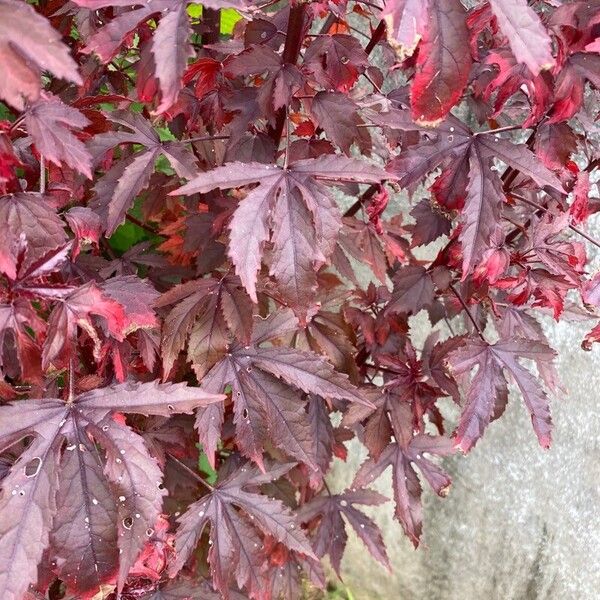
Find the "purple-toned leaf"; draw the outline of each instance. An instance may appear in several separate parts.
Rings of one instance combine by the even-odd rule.
[[[17,0],[1,0],[0,5],[0,61],[3,66],[3,76],[0,80],[0,97],[19,110],[24,110],[25,100],[36,101],[40,95],[42,71],[49,71],[57,77],[79,84],[82,82],[76,63],[71,56],[68,48],[62,41],[60,35],[43,16],[37,13],[32,6]]]
[[[552,54],[552,42],[537,13],[528,5],[527,0],[490,0],[490,5],[502,32],[506,37],[517,60],[527,65],[532,74],[536,76],[540,71],[552,68],[556,62]]]
[[[153,37],[152,46],[152,52],[154,56],[156,67],[155,73],[160,85],[161,93],[161,101],[156,110],[157,113],[162,113],[172,106],[175,102],[182,86],[181,79],[187,66],[187,60],[195,54],[188,40],[190,34],[190,27],[186,2],[176,2],[175,7],[163,14]]]
[[[465,19],[466,11],[459,0],[429,0],[428,21],[423,33],[423,37],[419,45],[416,69],[411,91],[411,109],[414,120],[419,124],[434,126],[447,116],[451,108],[459,102],[468,81],[472,62],[468,41],[469,37]]]

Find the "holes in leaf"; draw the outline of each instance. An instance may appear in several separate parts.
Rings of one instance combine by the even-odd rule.
[[[242,414],[243,418],[246,419],[248,418],[249,414],[247,409],[245,408],[244,407]]]
[[[42,459],[39,457],[35,457],[26,464],[25,469],[25,476],[30,478],[36,476],[39,472],[41,468],[42,464]]]
[[[172,411],[170,412],[174,411],[174,406],[170,404],[167,407],[169,411]]]
[[[123,519],[122,523],[124,528],[128,530],[130,530],[132,527],[133,523],[133,519],[131,517],[127,517]]]

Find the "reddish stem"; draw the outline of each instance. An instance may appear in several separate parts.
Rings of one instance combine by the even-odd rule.
[[[285,44],[282,59],[283,63],[295,65],[300,54],[305,31],[305,4],[298,3],[291,6],[288,20],[288,24]],[[275,127],[271,128],[269,133],[275,143],[277,148],[281,140],[286,119],[287,112],[285,107],[282,107],[277,114]]]
[[[477,323],[465,301],[455,287],[451,284],[449,287],[459,301],[461,305],[467,316],[471,322],[477,333],[482,340],[487,343],[485,338],[481,329]]]

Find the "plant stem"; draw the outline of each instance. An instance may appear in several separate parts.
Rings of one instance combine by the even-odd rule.
[[[398,372],[386,367],[369,363],[364,363],[365,367],[373,369],[390,374],[395,375],[400,375],[402,374]]]
[[[288,170],[289,158],[290,131],[289,107],[289,105],[285,107],[286,111],[286,143],[285,147],[284,170]]]
[[[24,120],[25,116],[21,116],[15,120],[12,124],[9,131],[11,133],[16,130],[19,126]]]
[[[372,184],[354,203],[343,215],[345,217],[350,217],[355,215],[366,201],[372,198],[378,189],[376,185]]]
[[[171,452],[166,452],[167,456],[176,464],[189,475],[200,483],[204,486],[210,491],[212,492],[216,489],[203,479],[199,474],[195,472],[191,469],[175,456]]]
[[[343,215],[346,217],[354,216],[360,209],[364,202],[372,198],[378,189],[377,185],[372,184]],[[369,55],[383,37],[385,35],[386,27],[385,21],[382,20],[374,31],[368,44],[365,49],[366,54]]]
[[[151,227],[147,224],[133,216],[129,214],[126,214],[126,219],[132,223],[150,233],[155,236],[166,237],[157,232]]]
[[[386,24],[384,20],[381,20],[376,28],[373,32],[370,40],[365,49],[366,54],[369,55],[383,37],[386,31]]]
[[[75,386],[74,379],[74,362],[72,356],[69,360],[69,384],[68,401],[70,405],[73,402],[75,394],[74,393]]]
[[[476,321],[466,303],[460,294],[452,284],[450,284],[449,287],[459,301],[462,307],[482,341],[487,342],[480,327],[479,326]]]
[[[535,202],[517,194],[511,194],[511,198],[512,197],[525,203],[539,211],[546,213],[550,212],[547,208]],[[577,227],[569,223],[569,228],[595,246],[600,248],[600,242],[596,240]]]
[[[286,39],[282,59],[282,63],[294,65],[298,59],[302,45],[305,29],[306,4],[299,3],[291,6],[289,15]],[[287,113],[286,108],[282,107],[277,114],[275,126],[268,131],[275,144],[279,148]]]
[[[202,136],[180,140],[184,143],[199,142],[205,141],[222,140],[228,139],[231,137],[228,135],[215,135],[217,136],[205,135],[207,136]]]
[[[513,131],[518,130],[523,130],[523,127],[520,125],[511,125],[513,126],[508,126],[482,131],[476,132],[472,135],[475,137],[483,135],[488,135],[492,134],[493,135],[505,132]]]
[[[44,155],[40,155],[40,177],[39,190],[42,195],[46,193],[46,183],[45,164],[45,160]]]
[[[363,74],[363,75],[369,82],[372,86],[378,93],[382,94],[382,90],[381,89],[373,80],[368,74],[366,71]]]

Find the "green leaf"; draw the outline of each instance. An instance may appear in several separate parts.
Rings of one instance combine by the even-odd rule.
[[[133,246],[149,238],[147,231],[135,224],[129,221],[126,221],[117,228],[114,234],[110,237],[109,242],[112,249],[120,253],[124,253]]]
[[[217,473],[211,466],[208,460],[207,456],[202,450],[201,444],[197,444],[197,446],[200,450],[198,461],[198,470],[205,476],[206,480],[210,485],[214,485],[217,480]]]
[[[187,10],[188,15],[193,18],[200,19],[202,14],[202,5],[193,3],[188,5]]]
[[[220,33],[223,35],[232,35],[233,33],[234,27],[237,22],[242,19],[242,15],[232,8],[228,8],[226,9],[222,9],[220,15]]]

